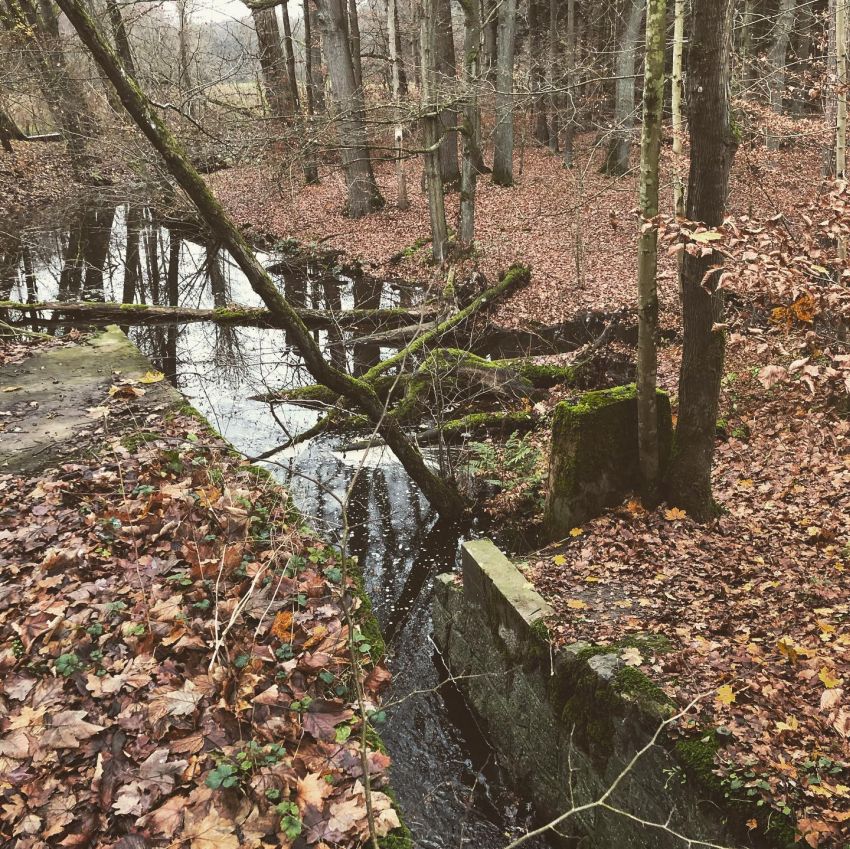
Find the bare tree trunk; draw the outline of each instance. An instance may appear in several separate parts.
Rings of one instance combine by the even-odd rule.
[[[768,80],[771,108],[775,115],[782,114],[785,89],[785,77],[786,55],[796,15],[796,0],[781,0],[773,32],[774,38],[769,54],[769,75]],[[767,139],[767,146],[771,149],[778,149],[780,145],[780,138],[768,130]]]
[[[477,89],[481,72],[480,65],[481,22],[479,0],[460,0],[465,16],[464,47],[464,57],[465,109],[463,131],[463,153],[461,175],[461,188],[459,234],[459,242],[464,249],[472,248],[474,238],[475,201],[479,163],[481,159],[480,143],[480,117]]]
[[[300,99],[298,89],[292,34],[287,0],[283,0],[281,7],[284,35],[283,44],[287,70],[286,77],[288,92],[288,98],[295,112],[300,114]]]
[[[556,93],[556,81],[558,77],[559,36],[558,27],[558,13],[559,5],[558,0],[549,0],[548,49],[548,56],[546,76],[548,109],[550,116],[548,143],[549,148],[553,153],[557,153],[559,149],[559,127],[560,123],[558,111],[559,99]]]
[[[497,60],[498,4],[498,0],[480,0],[482,8],[483,51],[482,74],[485,79],[494,81],[496,72]]]
[[[361,48],[361,40],[356,0],[348,0],[348,29],[350,50],[356,88],[362,92],[363,82]]]
[[[516,20],[516,0],[500,0],[498,11],[497,61],[496,84],[496,125],[494,135],[494,153],[492,179],[495,184],[507,187],[513,185],[513,162],[514,136],[513,113],[513,75]]]
[[[406,96],[409,90],[407,76],[405,68],[402,46],[401,29],[399,21],[398,3],[396,3],[394,15],[395,51],[397,59],[399,82],[399,95]]]
[[[576,111],[575,103],[577,94],[575,90],[576,76],[576,38],[575,15],[575,0],[567,0],[567,11],[566,54],[566,86],[567,90],[565,98],[565,124],[563,158],[565,167],[572,167],[574,154],[574,139],[576,128]]]
[[[440,264],[446,259],[448,237],[443,186],[440,165],[440,124],[435,87],[436,73],[436,21],[438,12],[436,5],[440,0],[423,0],[421,25],[422,95],[425,178],[432,238],[432,255],[435,263]]]
[[[641,217],[638,270],[638,317],[637,388],[638,442],[643,496],[651,504],[656,503],[660,469],[657,400],[657,352],[656,341],[658,325],[657,266],[657,224],[653,221],[659,212],[659,166],[662,113],[664,97],[664,48],[666,0],[649,0],[646,21],[646,38],[641,145],[640,206]]]
[[[755,78],[753,71],[753,33],[755,16],[754,12],[755,0],[744,0],[742,15],[740,52],[742,68],[742,84],[745,96],[749,94]]]
[[[185,102],[188,114],[193,117],[197,117],[197,102],[194,92],[194,84],[192,78],[191,59],[189,51],[188,35],[189,25],[189,15],[187,7],[187,0],[176,0],[176,6],[178,17],[178,89]],[[274,10],[270,10],[271,14],[274,15]]]
[[[824,113],[827,129],[827,143],[823,146],[821,171],[822,177],[829,178],[834,176],[836,156],[836,136],[838,95],[835,84],[837,77],[837,66],[836,43],[837,0],[828,0],[828,41],[826,62],[827,80],[827,91],[824,101]]]
[[[684,11],[685,0],[674,0],[674,24],[671,95],[674,169],[673,202],[675,216],[683,216],[685,211],[684,202],[684,187],[682,178],[683,136],[682,97],[683,92],[682,79],[682,64],[684,40]]]
[[[381,208],[384,203],[373,174],[364,120],[364,110],[361,92],[356,83],[347,34],[344,0],[318,0],[319,18],[323,26],[323,46],[330,74],[337,114],[336,121],[341,142],[343,167],[346,179],[348,194],[347,212],[352,217],[357,218]]]
[[[319,183],[319,175],[313,138],[315,131],[315,89],[312,64],[313,56],[312,44],[313,36],[311,25],[312,15],[309,8],[309,0],[304,0],[303,15],[305,47],[304,51],[305,73],[306,129],[306,136],[304,148],[304,176],[306,185],[314,185]]]
[[[844,180],[846,173],[847,100],[846,90],[848,81],[847,68],[847,9],[846,0],[836,0],[835,33],[836,57],[836,129],[835,152],[835,178]]]
[[[106,5],[116,51],[125,69],[132,77],[136,78],[136,70],[128,35],[121,11],[116,0],[107,0]]]
[[[403,211],[409,209],[409,202],[407,191],[403,145],[404,141],[401,114],[400,56],[397,26],[398,17],[396,0],[388,0],[387,4],[388,48],[391,66],[391,84],[394,108],[397,122],[394,129],[395,163],[397,182],[398,208]]]
[[[455,94],[454,90],[457,73],[455,48],[452,22],[450,0],[436,0],[434,5],[436,34],[434,43],[436,68],[435,83],[432,93],[434,103],[441,104],[454,99]],[[457,130],[458,116],[455,107],[444,108],[441,105],[439,117],[441,137],[440,148],[440,168],[443,185],[456,187],[460,180],[460,170],[458,162],[458,134]]]
[[[549,128],[548,101],[543,92],[545,82],[544,55],[540,50],[540,45],[545,43],[548,26],[544,29],[543,10],[543,0],[529,0],[528,9],[528,48],[532,102],[533,138],[539,144],[545,146],[549,144]]]
[[[639,41],[640,26],[647,0],[629,0],[628,16],[625,28],[621,35],[615,66],[615,97],[614,126],[603,171],[608,174],[620,176],[628,172],[635,107],[636,64]]]
[[[126,213],[126,241],[123,282],[122,303],[134,303],[135,293],[140,292],[140,241],[142,218],[142,208],[135,204],[129,204]]]
[[[272,115],[279,118],[291,116],[294,110],[294,105],[286,78],[286,65],[281,43],[280,33],[276,13],[276,7],[262,9],[252,8],[251,13],[254,23],[258,43],[259,57],[267,103]]]
[[[684,332],[682,360],[679,381],[679,411],[674,447],[666,482],[669,501],[686,509],[698,521],[708,520],[716,513],[710,484],[719,393],[724,361],[725,335],[722,329],[724,307],[722,290],[718,286],[723,258],[717,253],[692,255],[686,252],[683,259],[681,279]],[[687,217],[715,228],[722,223],[726,205],[730,170],[737,143],[731,127],[728,97],[730,70],[732,0],[693,0],[692,19],[700,24],[693,27],[689,48],[687,87],[691,160],[688,184]]]
[[[385,415],[384,407],[371,385],[333,368],[323,357],[320,349],[292,307],[282,296],[277,286],[259,262],[249,246],[201,177],[192,167],[177,141],[157,115],[139,89],[122,74],[117,58],[100,35],[80,0],[59,0],[59,4],[83,41],[114,85],[124,105],[139,128],[164,159],[168,169],[194,204],[213,235],[232,256],[267,307],[288,329],[307,368],[316,380],[344,397],[355,406],[359,407],[376,426],[405,469],[435,509],[444,517],[459,518],[467,507],[454,486],[441,479],[428,468],[421,454],[406,436],[393,417]]]
[[[305,52],[309,52],[310,58],[308,80],[312,90],[314,113],[322,113],[326,110],[325,97],[325,78],[322,63],[322,51],[320,45],[318,19],[317,15],[316,4],[308,0],[304,0],[305,42]]]

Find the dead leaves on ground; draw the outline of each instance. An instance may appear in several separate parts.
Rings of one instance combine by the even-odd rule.
[[[351,664],[339,556],[301,525],[280,489],[257,478],[216,445],[184,439],[195,423],[178,418],[141,439],[137,454],[115,443],[99,464],[66,466],[35,480],[0,477],[0,837],[23,849],[48,845],[110,847],[123,834],[137,834],[146,845],[168,840],[197,849],[290,846],[296,838],[311,845],[359,846],[368,834],[363,780],[364,762],[371,776],[376,826],[382,835],[400,824],[383,787],[389,758],[377,750],[360,751],[360,716],[349,701],[354,673]],[[363,651],[366,697],[372,707],[390,675]],[[349,585],[345,594],[353,613],[359,602]],[[209,667],[217,634],[221,642],[217,663]]]

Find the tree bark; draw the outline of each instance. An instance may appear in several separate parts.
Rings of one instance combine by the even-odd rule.
[[[136,69],[126,27],[120,8],[115,0],[107,0],[106,5],[116,51],[125,69],[131,76],[136,77]]]
[[[363,81],[361,47],[361,40],[356,0],[348,0],[348,27],[349,41],[355,84],[362,96]]]
[[[480,116],[477,91],[480,75],[480,55],[481,25],[479,0],[460,0],[465,16],[464,45],[464,62],[465,106],[463,130],[463,153],[461,175],[461,187],[459,233],[459,241],[462,248],[467,249],[472,248],[474,237],[475,202],[479,164],[481,158],[480,125]]]
[[[682,178],[683,136],[682,96],[683,92],[682,77],[682,64],[684,40],[684,32],[685,0],[674,0],[674,27],[671,90],[671,98],[674,166],[673,199],[674,215],[684,217],[684,187]]]
[[[657,225],[654,220],[659,212],[659,165],[662,113],[664,94],[664,48],[666,0],[649,0],[647,10],[641,149],[640,202],[641,224],[638,269],[638,323],[637,385],[638,441],[643,496],[650,505],[657,501],[660,462],[659,453],[657,399],[657,350],[656,346],[658,323],[657,270]]]
[[[388,0],[387,5],[388,49],[391,67],[391,86],[394,109],[396,113],[396,122],[394,130],[395,164],[398,197],[397,204],[399,209],[403,211],[409,209],[404,157],[404,137],[401,110],[401,79],[400,74],[401,64],[397,26],[398,17],[396,0]]]
[[[513,185],[513,159],[514,137],[513,114],[513,75],[516,20],[516,0],[500,0],[498,8],[497,62],[496,79],[496,125],[494,135],[494,153],[492,179],[495,184],[507,187]]]
[[[546,76],[547,92],[547,103],[550,116],[548,144],[549,148],[553,153],[557,153],[559,149],[559,134],[560,120],[558,112],[559,99],[556,93],[556,81],[558,77],[559,36],[558,25],[558,16],[559,4],[558,0],[549,0],[548,19],[548,56]]]
[[[639,41],[640,26],[647,0],[629,0],[627,21],[621,36],[615,63],[615,95],[614,126],[603,171],[609,175],[621,176],[629,171],[629,159],[635,108],[636,63]]]
[[[774,39],[769,52],[769,72],[768,81],[771,108],[775,115],[782,115],[785,90],[785,78],[786,56],[796,15],[796,0],[780,0],[779,8],[773,32]],[[769,149],[778,149],[780,145],[780,138],[774,133],[768,131],[767,138],[767,145]]]
[[[422,7],[421,34],[423,127],[425,178],[430,220],[433,262],[441,265],[446,259],[448,240],[444,193],[440,163],[440,121],[436,87],[436,36],[437,4],[441,0],[423,0]]]
[[[275,117],[282,118],[292,116],[294,109],[294,105],[286,78],[286,64],[283,52],[276,12],[276,7],[264,9],[251,9],[258,45],[259,57],[267,103],[271,114]]]
[[[482,75],[486,80],[495,80],[497,60],[498,20],[498,0],[480,0],[481,4],[482,26],[483,35],[482,40],[483,57],[482,68]]]
[[[5,110],[0,105],[0,143],[5,150],[10,153],[14,152],[11,143],[12,140],[24,140],[25,136]]]
[[[835,15],[836,92],[835,166],[835,179],[844,179],[846,174],[847,99],[846,89],[848,80],[847,73],[847,8],[845,0],[836,0]]]
[[[549,125],[548,98],[544,93],[546,78],[546,55],[538,47],[546,43],[549,30],[548,0],[544,9],[544,0],[529,0],[528,11],[528,48],[532,102],[533,139],[541,146],[549,146]],[[544,11],[547,13],[544,21]]]
[[[576,112],[575,101],[577,93],[575,89],[576,75],[576,38],[575,15],[575,0],[568,0],[567,5],[566,48],[566,100],[563,157],[564,165],[569,168],[573,167],[574,147],[574,139],[576,127]]]
[[[679,381],[679,412],[673,452],[666,483],[668,499],[687,510],[698,522],[711,518],[716,512],[711,489],[711,474],[719,393],[724,361],[725,335],[721,327],[724,309],[722,289],[718,286],[723,258],[714,251],[705,256],[699,251],[696,255],[686,252],[682,264],[683,353]],[[730,170],[737,143],[731,127],[728,94],[730,71],[732,0],[693,0],[692,20],[701,22],[692,31],[688,59],[687,89],[691,159],[688,185],[687,218],[715,227],[722,223],[726,205]]]
[[[322,52],[320,44],[318,20],[316,6],[311,0],[304,0],[305,44],[305,53],[309,52],[309,66],[310,70],[307,76],[307,81],[311,88],[314,111],[318,113],[323,113],[326,107],[325,100],[325,78],[322,66]]]
[[[458,134],[457,129],[458,117],[457,110],[453,107],[443,108],[442,103],[454,101],[455,95],[454,90],[457,70],[450,0],[435,0],[434,9],[436,34],[434,43],[435,73],[432,97],[434,102],[442,105],[439,111],[440,149],[440,172],[444,187],[449,186],[456,187],[460,180],[460,170],[458,162]]]
[[[198,173],[192,167],[177,141],[156,114],[137,85],[123,74],[116,56],[100,35],[80,0],[59,0],[60,5],[82,40],[114,85],[124,105],[142,132],[162,156],[170,172],[195,205],[211,232],[229,252],[243,272],[254,290],[290,333],[307,368],[317,381],[327,386],[361,409],[377,428],[406,470],[438,513],[445,517],[458,518],[465,512],[466,505],[455,487],[440,478],[429,469],[420,452],[391,417],[386,417],[383,405],[370,385],[332,367],[325,359],[309,331],[257,259],[250,247]]]
[[[344,0],[317,0],[320,20],[323,27],[323,46],[328,65],[337,113],[336,119],[342,150],[342,159],[348,194],[347,213],[355,219],[381,208],[385,204],[373,175],[365,126],[362,93],[356,83],[348,39]]]
[[[287,0],[283,0],[281,7],[284,35],[283,44],[287,70],[286,79],[288,90],[288,98],[297,114],[300,114],[300,99],[298,89],[292,33]]]
[[[306,135],[304,147],[304,176],[306,185],[314,185],[319,183],[319,174],[313,137],[315,130],[315,122],[316,96],[313,67],[313,36],[311,24],[312,18],[309,0],[304,0],[303,11],[304,35],[305,89],[306,111]]]

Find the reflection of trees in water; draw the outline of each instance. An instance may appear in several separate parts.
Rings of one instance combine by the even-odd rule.
[[[354,308],[375,309],[380,307],[382,288],[381,282],[360,272],[354,275],[353,286]],[[380,361],[380,346],[372,344],[355,342],[353,346],[353,375],[360,376]]]
[[[22,244],[19,236],[11,234],[4,233],[0,235],[0,300],[10,300],[12,291],[19,279],[19,267],[21,259]]]
[[[63,257],[62,270],[60,274],[58,298],[62,300],[82,300],[105,301],[104,268],[107,257],[115,212],[115,205],[103,205],[92,201],[84,204],[80,215],[72,222]]]

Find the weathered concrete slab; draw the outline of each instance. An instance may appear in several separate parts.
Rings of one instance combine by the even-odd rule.
[[[0,393],[0,472],[29,473],[83,456],[91,445],[103,441],[102,415],[89,410],[104,405],[111,384],[120,377],[137,379],[154,368],[150,362],[116,325],[112,325],[80,344],[48,349],[20,363],[0,367],[0,388],[21,387],[14,390]],[[145,395],[133,400],[133,415],[140,428],[146,414],[175,408],[185,403],[181,394],[165,381],[144,385]],[[121,416],[116,404],[112,412],[116,418]]]

